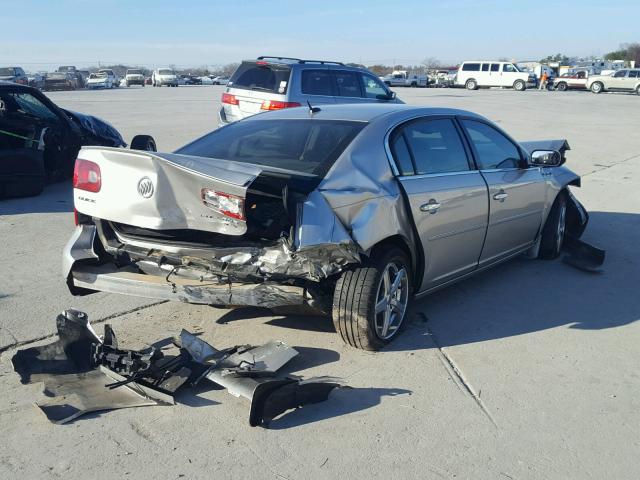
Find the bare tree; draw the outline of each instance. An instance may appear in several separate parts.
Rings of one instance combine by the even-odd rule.
[[[442,64],[437,58],[433,57],[428,57],[423,60],[422,63],[424,66],[426,70],[436,70],[442,67]]]

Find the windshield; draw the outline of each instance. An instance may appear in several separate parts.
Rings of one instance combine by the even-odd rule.
[[[176,151],[175,153],[228,160],[261,165],[316,175],[324,175],[349,144],[366,124],[362,122],[305,119],[301,120],[275,120],[245,121],[231,124],[202,137]]]
[[[242,89],[263,91],[281,94],[285,94],[288,84],[291,70],[288,66],[280,65],[258,64],[254,62],[243,62],[234,73],[231,78],[228,86]]]
[[[59,120],[56,114],[37,98],[29,93],[8,93],[6,94],[0,95],[0,99],[6,111],[24,114],[41,119],[57,121]]]
[[[158,71],[159,75],[174,75],[174,73],[172,70],[168,69],[161,69]]]
[[[99,72],[99,73],[90,75],[90,79],[105,78],[109,77],[108,76],[107,73],[103,72]]]
[[[140,70],[127,70],[126,74],[140,74],[141,76],[142,72],[141,70]]]

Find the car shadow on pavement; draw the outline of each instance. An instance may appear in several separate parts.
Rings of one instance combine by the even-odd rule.
[[[73,212],[74,207],[73,200],[73,189],[70,181],[64,181],[48,185],[40,195],[32,197],[18,198],[0,199],[0,216],[5,215],[15,215],[35,213],[46,213]]]
[[[335,332],[335,328],[330,317],[326,316],[310,315],[301,315],[295,314],[285,315],[277,313],[265,308],[253,307],[241,307],[228,311],[215,321],[219,324],[226,324],[231,322],[254,319],[262,317],[269,318],[265,323],[272,326],[315,332],[322,332],[331,333]]]
[[[384,350],[393,351],[410,350],[461,345],[494,340],[561,327],[585,330],[597,330],[622,327],[640,319],[640,305],[637,288],[640,283],[640,273],[635,246],[628,239],[640,238],[640,215],[592,211],[590,225],[582,239],[608,251],[601,273],[591,273],[578,270],[566,264],[560,259],[548,261],[518,258],[469,279],[443,289],[415,302],[403,333]]]
[[[278,430],[296,427],[350,414],[368,409],[379,405],[383,397],[392,397],[412,394],[411,390],[396,388],[362,388],[342,387],[333,390],[326,401],[319,404],[306,405],[302,408],[290,411],[270,422],[269,429]]]

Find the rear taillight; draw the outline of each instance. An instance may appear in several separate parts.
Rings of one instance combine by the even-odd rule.
[[[234,95],[226,93],[222,93],[222,103],[232,105],[238,105],[239,103],[238,99]]]
[[[297,102],[287,102],[268,100],[262,102],[261,110],[277,110],[281,109],[297,107],[301,106],[301,104]]]
[[[212,190],[212,189],[205,188],[201,190],[201,199],[206,206],[228,217],[239,220],[244,221],[246,220],[244,210],[245,199],[241,197],[225,193]]]
[[[77,159],[75,165],[73,179],[73,187],[78,189],[96,193],[100,191],[101,187],[101,174],[100,167],[95,163],[87,160]]]

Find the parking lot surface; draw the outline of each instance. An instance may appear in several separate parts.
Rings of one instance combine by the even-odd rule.
[[[240,478],[483,478],[631,479],[640,478],[640,321],[638,240],[640,236],[640,95],[566,92],[436,89],[397,89],[398,96],[409,104],[467,109],[485,115],[519,140],[567,138],[571,146],[567,166],[583,176],[581,188],[572,190],[591,213],[584,239],[608,251],[603,274],[586,274],[558,261],[518,259],[436,293],[415,304],[404,333],[382,352],[368,353],[343,346],[328,318],[275,316],[261,309],[227,310],[106,294],[75,298],[68,293],[60,273],[61,251],[73,228],[73,205],[69,185],[53,184],[40,197],[0,201],[0,269],[0,388],[4,392],[0,404],[0,478]],[[329,375],[343,378],[351,388],[334,391],[327,402],[308,406],[273,421],[270,430],[248,426],[248,402],[205,384],[177,395],[177,406],[136,408],[89,415],[63,427],[50,424],[32,403],[43,396],[39,384],[22,386],[9,361],[17,346],[51,342],[57,313],[72,306],[87,312],[99,333],[107,320],[128,347],[141,346],[179,333],[181,328],[202,333],[203,338],[219,348],[281,339],[301,352],[286,371],[306,376]],[[215,128],[222,87],[134,88],[105,91],[60,92],[47,94],[61,107],[102,117],[121,131],[127,141],[141,132],[155,136],[159,150],[170,151]]]

